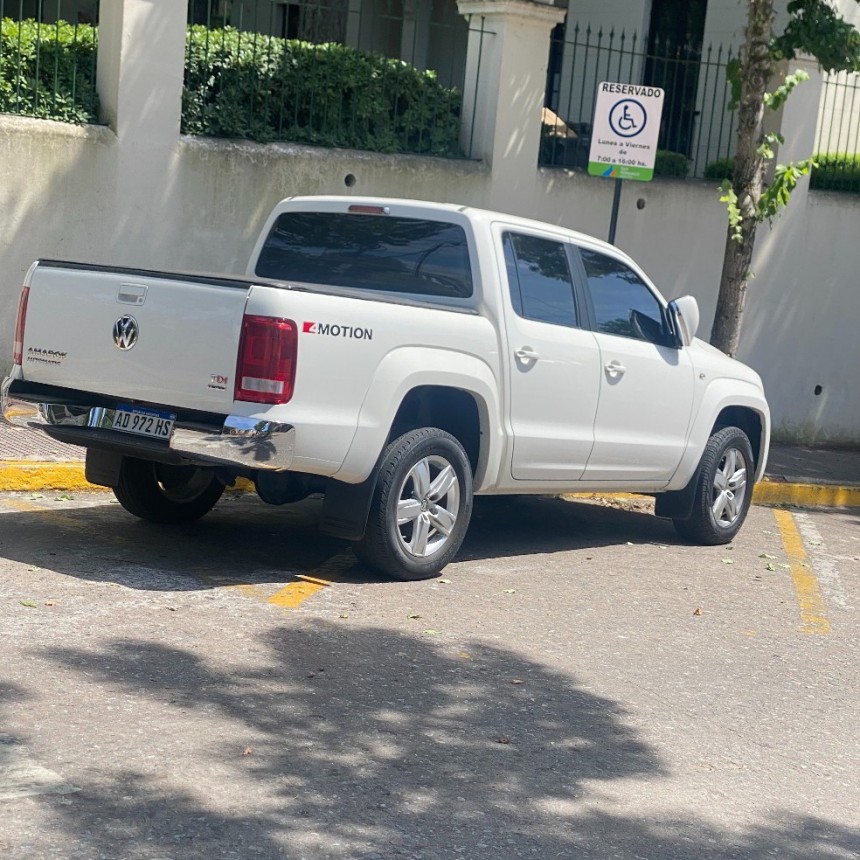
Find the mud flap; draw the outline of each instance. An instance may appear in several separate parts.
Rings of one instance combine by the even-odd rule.
[[[95,485],[113,488],[118,485],[123,457],[117,453],[101,449],[87,448],[85,463],[85,477],[88,482]]]
[[[374,469],[370,477],[358,484],[350,484],[330,479],[326,488],[319,526],[320,531],[331,536],[352,541],[361,540],[364,535],[377,479],[377,469]]]
[[[683,520],[691,518],[695,498],[696,490],[700,475],[700,468],[698,468],[688,483],[682,490],[663,493],[655,495],[655,515],[660,517]]]

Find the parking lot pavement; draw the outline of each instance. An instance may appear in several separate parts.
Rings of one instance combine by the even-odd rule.
[[[737,541],[729,547],[689,547],[639,502],[610,506],[554,499],[480,500],[462,556],[437,579],[413,584],[383,581],[360,569],[345,544],[317,535],[315,501],[276,510],[249,496],[229,497],[196,525],[169,530],[135,521],[105,494],[45,493],[0,495],[0,856],[5,860],[119,858],[494,858],[856,858],[860,852],[860,691],[857,650],[860,603],[860,519],[855,512],[788,512],[755,507]]]

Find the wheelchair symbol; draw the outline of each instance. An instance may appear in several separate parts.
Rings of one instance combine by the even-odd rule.
[[[641,103],[632,99],[625,99],[616,103],[609,112],[609,123],[614,133],[620,137],[627,138],[633,137],[642,132],[647,122],[647,114]]]

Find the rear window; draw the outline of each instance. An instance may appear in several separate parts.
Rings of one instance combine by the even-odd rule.
[[[279,216],[261,251],[255,273],[261,277],[331,286],[431,296],[465,298],[473,295],[472,276],[465,231],[458,225],[435,221],[391,216],[318,212],[288,212]]]

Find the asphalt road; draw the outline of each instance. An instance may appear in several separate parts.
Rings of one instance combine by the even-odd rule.
[[[137,522],[105,494],[0,495],[0,857],[9,860],[279,858],[540,858],[857,858],[860,854],[860,624],[860,517],[855,513],[798,513],[756,508],[731,548],[688,547],[648,511],[550,499],[481,500],[461,558],[434,581],[408,584],[381,580],[360,569],[345,545],[315,532],[316,502],[276,510],[250,497],[230,497],[193,528],[166,529]]]

